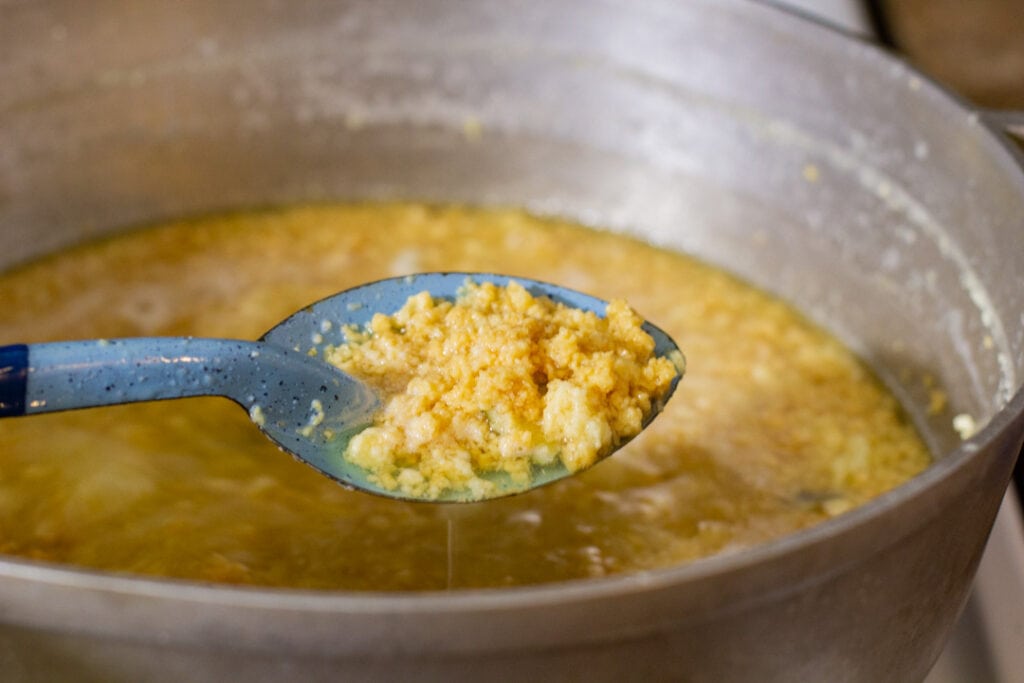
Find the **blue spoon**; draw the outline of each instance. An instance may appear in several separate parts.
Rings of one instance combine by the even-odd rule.
[[[535,296],[545,296],[563,304],[604,315],[607,302],[566,288],[528,279],[480,273],[429,273],[375,281],[332,295],[290,316],[256,341],[180,337],[77,341],[1,346],[0,351],[0,418],[101,406],[200,396],[225,396],[242,406],[264,434],[286,452],[347,487],[395,498],[409,498],[404,493],[383,488],[367,479],[369,473],[341,456],[352,436],[369,426],[381,404],[371,387],[321,360],[327,347],[344,343],[344,326],[367,324],[376,312],[393,313],[403,306],[409,297],[425,290],[436,298],[454,299],[467,279],[504,286],[514,279]],[[648,322],[643,327],[656,340],[655,355],[672,358],[682,370],[682,354],[669,336]],[[555,481],[571,473],[560,463],[534,469],[530,488]],[[497,497],[524,491],[504,474],[492,474]],[[663,409],[679,378],[644,420],[644,427]],[[449,491],[437,501],[454,502],[467,500],[465,491]]]

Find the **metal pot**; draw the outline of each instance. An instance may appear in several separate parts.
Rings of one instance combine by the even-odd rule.
[[[736,1],[545,0],[278,2],[81,3],[39,0],[0,7],[0,228],[3,266],[127,225],[201,211],[312,199],[399,197],[519,205],[629,232],[702,256],[794,302],[850,342],[897,392],[937,455],[937,464],[905,486],[830,522],[760,547],[640,575],[531,588],[427,594],[367,595],[240,589],[106,575],[12,559],[0,561],[0,674],[6,680],[448,680],[452,679],[770,681],[911,681],[926,675],[962,605],[1024,434],[1024,251],[1024,181],[1019,158],[981,116],[877,48],[761,4]],[[928,415],[922,371],[942,381],[956,412],[972,416],[981,429],[964,442],[948,422]]]

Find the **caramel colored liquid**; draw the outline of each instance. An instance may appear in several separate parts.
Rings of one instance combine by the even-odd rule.
[[[656,568],[762,542],[843,512],[910,478],[928,464],[928,454],[894,400],[847,350],[788,306],[705,264],[625,238],[510,211],[395,204],[300,207],[206,218],[148,228],[59,254],[0,276],[0,338],[8,342],[149,335],[184,335],[256,338],[290,313],[317,299],[363,282],[408,272],[455,270],[499,272],[556,282],[606,298],[623,298],[676,339],[688,357],[688,372],[666,410],[647,431],[617,454],[581,475],[514,498],[469,505],[406,504],[347,491],[281,453],[252,426],[244,412],[224,399],[195,399],[37,416],[0,422],[0,552],[106,570],[209,581],[325,589],[424,590],[540,583]]]

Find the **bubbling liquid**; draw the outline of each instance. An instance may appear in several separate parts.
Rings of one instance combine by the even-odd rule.
[[[645,317],[682,342],[689,362],[686,376],[663,414],[637,439],[591,470],[538,490],[502,500],[453,506],[404,503],[346,490],[276,450],[234,404],[222,399],[193,399],[44,415],[0,422],[0,553],[117,572],[206,581],[316,589],[415,591],[546,583],[664,567],[760,543],[840,514],[907,480],[928,465],[929,454],[893,398],[848,350],[789,306],[700,261],[624,237],[510,210],[383,204],[306,206],[216,216],[149,227],[48,257],[0,276],[3,340],[29,342],[76,338],[160,335],[254,338],[306,304],[363,282],[412,272],[452,270],[494,272],[560,283],[605,299],[625,298]]]

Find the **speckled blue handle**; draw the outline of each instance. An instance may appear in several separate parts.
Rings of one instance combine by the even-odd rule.
[[[61,342],[0,347],[0,399],[4,407],[1,416],[25,415],[127,403],[202,396],[226,396],[249,410],[253,405],[269,407],[288,405],[287,411],[307,397],[327,392],[329,384],[332,398],[337,394],[343,402],[352,391],[350,379],[322,363],[312,361],[304,355],[261,342],[234,340],[167,337]]]
[[[45,343],[29,345],[24,414],[30,414],[127,403],[209,395],[226,396],[244,405],[252,403],[253,381],[259,368],[256,364],[265,345],[254,342],[216,339],[197,339],[168,337]]]
[[[259,341],[171,337],[61,342],[0,347],[0,418],[119,404],[201,396],[224,396],[243,406],[260,429],[281,447],[322,472],[348,485],[357,480],[339,456],[350,436],[367,427],[380,405],[373,390],[340,370],[302,352]]]

